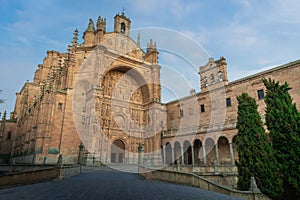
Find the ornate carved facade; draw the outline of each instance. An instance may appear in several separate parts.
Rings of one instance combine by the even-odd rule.
[[[13,144],[10,158],[11,162],[22,163],[56,163],[58,156],[62,154],[64,163],[77,163],[80,157],[80,162],[95,163],[138,163],[138,145],[142,145],[144,150],[143,157],[144,162],[157,164],[166,163],[176,163],[200,165],[234,165],[234,159],[237,159],[234,142],[234,137],[237,131],[235,127],[237,116],[237,107],[236,96],[246,91],[253,97],[256,97],[260,113],[264,116],[264,105],[263,96],[265,89],[261,79],[271,77],[280,82],[288,82],[292,88],[291,94],[299,109],[299,97],[300,84],[297,76],[300,72],[300,60],[233,82],[228,83],[226,59],[222,57],[218,60],[210,59],[207,64],[199,68],[201,93],[191,92],[191,95],[165,104],[161,103],[160,68],[158,61],[158,52],[155,42],[150,41],[146,50],[140,48],[140,35],[136,41],[130,38],[130,27],[131,21],[122,13],[114,17],[114,32],[106,32],[106,19],[99,17],[95,26],[91,19],[83,35],[83,44],[78,44],[78,31],[75,30],[73,40],[66,53],[62,53],[55,51],[48,51],[43,63],[37,66],[33,82],[26,82],[21,90],[17,95],[15,109],[11,116],[16,122],[15,132],[12,137]],[[85,154],[81,158],[79,147],[83,145]]]

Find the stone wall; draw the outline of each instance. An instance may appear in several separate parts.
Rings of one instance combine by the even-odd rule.
[[[60,170],[55,168],[50,168],[46,169],[43,169],[39,170],[22,172],[14,173],[6,175],[0,176],[0,187],[5,187],[12,186],[29,184],[39,182],[46,181],[50,181],[59,177],[60,173]]]
[[[0,176],[0,188],[13,186],[30,184],[34,183],[47,181],[51,181],[55,179],[59,179],[65,176],[68,176],[80,174],[81,170],[80,166],[65,166],[61,168],[54,167],[50,167],[46,168],[42,166],[40,167],[43,169],[35,169],[39,167],[35,166],[31,166],[34,170],[18,172],[11,173]],[[30,166],[26,167],[30,169]]]
[[[195,174],[204,177],[209,180],[213,182],[226,187],[235,188],[237,187],[238,175],[237,167],[235,166],[188,166],[172,165],[164,168],[164,170],[173,171],[186,172]]]
[[[232,196],[246,200],[269,200],[270,198],[259,192],[249,191],[240,191],[218,185],[211,181],[200,176],[191,173],[183,172],[179,172],[164,170],[151,170],[144,167],[139,167],[139,171],[146,179],[163,181],[181,184],[187,185],[219,193]]]

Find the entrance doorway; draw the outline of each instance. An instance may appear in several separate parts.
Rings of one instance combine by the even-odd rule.
[[[123,141],[119,140],[115,140],[112,145],[111,148],[111,162],[114,163],[122,163],[124,162],[125,152],[125,145]]]

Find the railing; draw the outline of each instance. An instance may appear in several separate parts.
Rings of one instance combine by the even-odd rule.
[[[151,169],[144,166],[140,166],[139,169],[140,174],[146,178],[146,179],[163,181],[176,183],[196,187],[207,190],[223,194],[232,196],[246,200],[270,200],[270,199],[259,191],[258,190],[248,191],[241,191],[222,186],[215,183],[207,179],[195,174],[186,172],[181,172],[173,171],[158,169]]]

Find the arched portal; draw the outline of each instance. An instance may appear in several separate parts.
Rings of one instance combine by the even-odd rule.
[[[125,145],[123,141],[121,140],[116,140],[112,143],[111,150],[111,162],[114,163],[122,163],[124,162],[125,152]]]
[[[201,154],[201,153],[200,150],[201,152],[202,142],[198,139],[197,138],[194,142],[194,153],[195,159],[194,157],[195,163],[196,164],[200,164],[200,159],[201,161],[200,155],[202,155],[202,159],[203,158],[203,154]]]
[[[189,141],[184,141],[183,147],[184,149],[184,164],[189,165],[193,164],[192,163],[192,153],[191,146]]]
[[[150,115],[148,110],[144,105],[150,101],[150,96],[149,87],[144,77],[148,74],[144,74],[128,66],[116,66],[108,70],[99,78],[98,86],[102,89],[95,94],[96,102],[95,108],[98,119],[99,125],[102,129],[104,134],[108,136],[116,136],[126,144],[126,156],[124,152],[112,152],[106,156],[111,157],[111,161],[116,163],[125,162],[124,155],[126,158],[126,163],[136,163],[137,151],[136,144],[140,142],[136,138],[145,138],[142,131],[145,127],[149,126],[150,120]],[[142,143],[144,143],[144,152],[146,153],[151,151],[153,145],[150,140],[145,139]],[[102,151],[106,151],[102,147],[106,144],[104,140],[100,140],[99,147]]]

